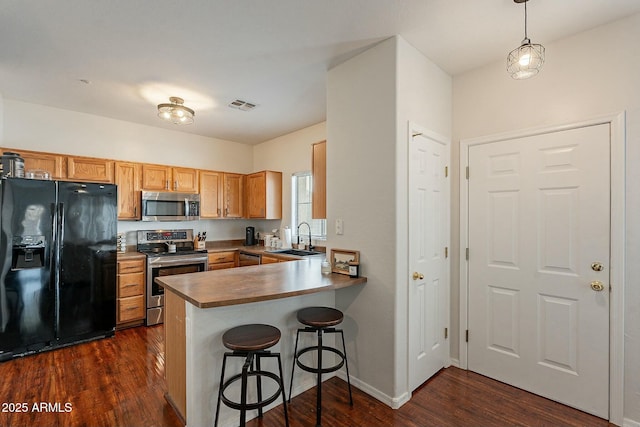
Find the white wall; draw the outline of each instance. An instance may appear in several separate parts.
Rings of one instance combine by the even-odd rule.
[[[252,172],[253,150],[251,146],[228,141],[157,128],[109,118],[12,100],[4,98],[4,132],[3,145],[7,147],[124,160],[245,173]]]
[[[406,339],[408,335],[408,301],[409,273],[408,184],[409,152],[408,141],[409,122],[436,133],[447,140],[451,139],[452,115],[452,78],[403,39],[397,37],[397,115],[396,138],[396,192],[395,196],[396,210],[396,252],[395,256],[396,268],[396,330],[395,334],[397,359],[395,377],[397,394],[409,393],[408,370],[408,344]]]
[[[544,125],[555,125],[576,122],[602,115],[626,111],[626,219],[627,223],[625,317],[625,387],[624,418],[640,423],[640,265],[637,261],[640,257],[640,189],[637,184],[640,177],[640,57],[637,53],[637,42],[640,38],[640,14],[546,45],[547,61],[539,75],[529,80],[515,81],[508,76],[502,61],[453,78],[453,159],[459,159],[459,140]],[[459,312],[457,302],[459,281],[458,270],[459,261],[457,256],[452,266],[452,283],[456,298],[452,298],[452,319],[457,321]],[[452,240],[456,247],[451,253],[458,254],[458,194],[452,194],[454,219]],[[452,324],[452,357],[459,355],[457,327]],[[458,188],[458,171],[453,170],[454,190]]]
[[[283,172],[283,199],[282,208],[283,212],[281,226],[288,225],[292,228],[291,217],[291,177],[293,173],[298,172],[310,171],[312,158],[312,144],[326,139],[326,121],[265,142],[254,146],[253,157],[253,171],[270,170]],[[280,226],[278,220],[274,228]],[[297,233],[294,227],[293,234]]]
[[[367,284],[361,288],[337,292],[336,305],[346,313],[345,327],[351,363],[350,369],[363,389],[391,406],[398,406],[409,397],[407,377],[407,263],[407,172],[408,168],[407,133],[409,120],[448,136],[451,128],[451,79],[399,36],[383,42],[329,71],[328,81],[327,140],[327,179],[328,247],[361,250],[361,273],[368,278]],[[335,235],[334,223],[337,218],[344,219],[344,235]]]
[[[8,99],[4,99],[4,109],[0,103],[0,124],[5,123],[4,131],[1,135],[2,147],[21,148],[27,150],[41,151],[151,163],[244,173],[253,172],[253,147],[235,142],[199,136],[102,117]],[[244,239],[246,225],[253,225],[259,228],[267,228],[264,221],[226,220],[205,220],[190,222],[161,222],[119,221],[118,230],[127,233],[127,244],[135,244],[135,230],[165,228],[192,228],[196,231],[207,231],[208,240]]]

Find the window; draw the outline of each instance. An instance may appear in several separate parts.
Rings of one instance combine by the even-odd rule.
[[[310,226],[313,239],[326,239],[326,219],[312,219],[312,177],[311,172],[299,172],[292,175],[292,226],[293,234],[297,234],[297,227],[302,222],[307,222]],[[301,242],[306,242],[304,237],[308,236],[308,232],[307,227],[303,225],[300,229],[300,233],[302,238]]]

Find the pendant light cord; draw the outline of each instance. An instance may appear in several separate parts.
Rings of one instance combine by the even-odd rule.
[[[527,28],[527,4],[528,0],[525,0],[524,4],[525,16],[525,23],[524,27],[525,31],[525,39],[528,39]]]

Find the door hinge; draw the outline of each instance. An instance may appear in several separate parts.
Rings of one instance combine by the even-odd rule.
[[[469,166],[467,166],[466,169],[466,179],[468,180],[470,176]]]
[[[445,169],[444,174],[445,178],[448,177],[448,166],[445,166]]]
[[[444,249],[445,254],[445,258],[448,258],[448,247],[445,247],[445,251]]]
[[[469,248],[466,248],[465,251],[465,257],[468,262],[469,259]]]
[[[469,330],[466,330],[465,333],[465,342],[469,342]]]
[[[447,339],[448,337],[448,328],[445,327],[444,330],[444,339]]]

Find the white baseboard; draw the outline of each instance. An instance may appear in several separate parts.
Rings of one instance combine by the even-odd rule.
[[[451,358],[449,362],[450,362],[450,366],[457,367],[455,368],[460,368],[460,363],[459,359],[455,359]]]
[[[391,397],[372,386],[352,376],[351,377],[351,385],[371,396],[382,403],[385,404],[393,409],[397,409],[409,401],[411,397],[411,393],[404,393],[400,396],[396,397]],[[345,372],[341,370],[337,372],[337,376],[346,382],[347,380]]]
[[[623,423],[623,427],[640,427],[640,422],[626,418],[624,418]]]

